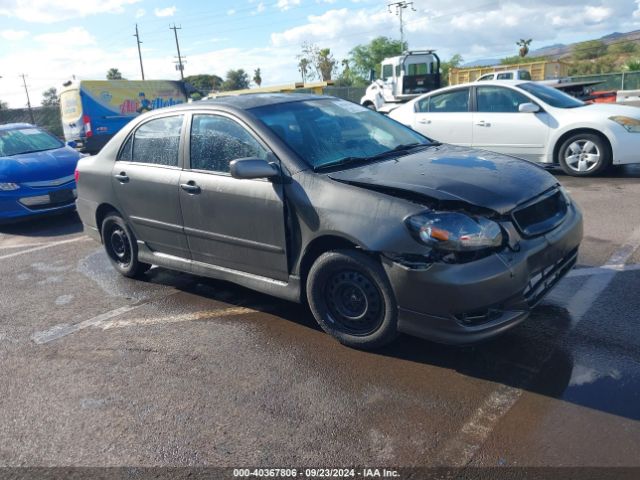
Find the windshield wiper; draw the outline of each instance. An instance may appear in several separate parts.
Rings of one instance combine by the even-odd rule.
[[[357,163],[365,163],[373,157],[358,157],[350,156],[348,157],[344,157],[337,160],[320,165],[313,168],[313,170],[317,172],[320,171],[338,166]]]
[[[419,143],[419,142],[408,144],[401,144],[390,150],[385,151],[369,157],[356,157],[352,156],[344,157],[340,159],[314,167],[314,171],[320,171],[331,168],[344,165],[360,163],[365,163],[373,160],[377,160],[385,158],[389,156],[394,156],[400,153],[411,150],[418,147],[429,147],[442,145],[441,143],[434,141],[430,143]]]

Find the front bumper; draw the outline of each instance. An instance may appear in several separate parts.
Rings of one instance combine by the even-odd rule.
[[[6,222],[23,218],[39,216],[72,210],[75,208],[76,189],[75,182],[73,181],[58,186],[32,187],[22,185],[19,189],[12,191],[6,191],[0,192],[0,221]]]
[[[521,240],[519,251],[506,250],[475,261],[463,264],[446,264],[436,263],[424,268],[412,268],[383,257],[383,265],[392,285],[399,306],[398,329],[402,332],[443,343],[456,344],[471,343],[487,339],[515,326],[527,318],[531,310],[575,264],[583,230],[581,213],[575,206],[571,205],[563,222],[552,231],[535,238]]]

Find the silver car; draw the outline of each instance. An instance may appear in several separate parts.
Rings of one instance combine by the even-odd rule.
[[[363,348],[379,347],[404,332],[447,343],[468,343],[484,339],[516,326],[574,264],[582,234],[582,214],[553,176],[529,162],[471,149],[438,144],[385,116],[344,100],[309,95],[261,94],[232,97],[173,107],[144,114],[126,126],[95,156],[79,161],[77,209],[88,233],[102,243],[116,270],[129,277],[141,275],[152,265],[227,280],[295,302],[307,302],[321,327],[347,345]]]

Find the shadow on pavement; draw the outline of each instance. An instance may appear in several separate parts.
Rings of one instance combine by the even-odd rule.
[[[63,236],[81,232],[83,231],[82,224],[76,212],[74,211],[55,215],[30,218],[11,223],[0,224],[0,233],[4,234],[31,237],[50,237]]]

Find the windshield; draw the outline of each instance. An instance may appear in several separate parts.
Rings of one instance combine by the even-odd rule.
[[[54,137],[41,129],[34,127],[25,127],[11,130],[0,130],[0,156],[10,156],[60,148],[65,145]]]
[[[584,106],[585,103],[555,88],[537,83],[531,82],[518,85],[519,88],[533,95],[549,105],[558,108],[574,108]]]
[[[401,155],[399,147],[416,144],[427,145],[431,143],[429,139],[383,115],[351,102],[334,98],[276,104],[254,108],[251,112],[263,122],[309,165],[315,169],[349,158],[367,159],[396,149]]]

